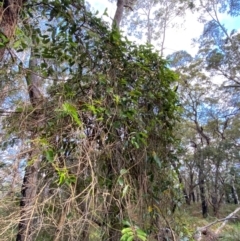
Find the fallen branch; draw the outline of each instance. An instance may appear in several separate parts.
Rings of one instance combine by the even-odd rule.
[[[236,210],[235,208],[235,211],[228,215],[225,219],[224,221],[223,219],[223,222],[221,226],[216,230],[216,234],[218,234],[226,224],[230,218],[231,220],[233,216],[234,215],[238,212],[240,211],[240,207],[239,206]]]
[[[216,238],[212,240],[217,240],[217,237],[220,232],[227,223],[230,220],[235,218],[233,217],[236,213],[240,211],[240,207],[238,207],[238,208],[233,211],[235,212],[230,213],[227,217],[220,219],[218,219],[211,223],[207,225],[202,227],[198,227],[194,235],[194,239],[197,241],[201,241],[202,239],[202,235],[206,236],[210,235]],[[220,222],[223,222],[221,226],[214,232],[209,230],[208,228]]]

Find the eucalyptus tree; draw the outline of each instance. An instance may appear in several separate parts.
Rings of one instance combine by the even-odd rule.
[[[239,52],[239,34],[237,29],[228,29],[222,17],[223,14],[233,18],[238,19],[240,14],[239,1],[235,0],[231,1],[227,0],[222,1],[210,0],[200,0],[198,4],[199,4],[198,9],[200,13],[200,20],[204,25],[204,30],[198,40],[200,44],[199,51],[199,55],[206,60],[206,69],[212,73],[212,75],[219,76],[227,87],[234,88],[239,88],[240,81],[238,72],[239,72],[240,55]]]
[[[186,10],[189,6],[188,1],[176,1],[178,0],[164,1],[153,0],[141,1],[136,0],[134,1],[117,1],[118,7],[122,3],[121,5],[126,7],[124,9],[122,6],[122,20],[121,25],[123,29],[127,29],[127,35],[131,36],[135,36],[138,40],[141,39],[145,42],[149,44],[153,44],[160,50],[160,54],[163,56],[167,31],[169,29],[181,25],[178,23],[184,20],[180,18],[182,18],[185,14]]]
[[[182,181],[183,188],[186,204],[191,205],[191,204],[199,201],[198,198],[198,185],[199,187],[198,180],[198,164],[195,157],[194,152],[194,148],[193,140],[195,144],[196,142],[196,134],[194,126],[192,122],[188,120],[182,120],[179,124],[177,130],[177,137],[181,140],[180,144],[181,148],[179,154],[178,152],[178,157],[182,165],[180,169],[180,174]]]
[[[232,173],[231,175],[231,170],[236,168],[236,164],[239,156],[238,152],[236,149],[235,142],[229,132],[233,128],[233,121],[236,117],[236,113],[238,112],[238,108],[232,103],[232,97],[225,93],[226,92],[219,88],[217,94],[207,99],[208,105],[212,107],[208,111],[209,119],[206,128],[211,133],[212,139],[211,147],[207,151],[208,158],[211,164],[210,174],[212,178],[209,178],[210,184],[210,188],[209,192],[211,200],[210,202],[213,208],[214,214],[218,216],[219,209],[227,195],[230,195],[225,192],[227,184],[228,185],[235,187],[235,183]],[[233,196],[238,197],[236,190],[233,194]],[[222,97],[219,100],[219,94]]]
[[[211,82],[212,76],[207,73],[204,69],[205,63],[204,59],[199,58],[199,55],[194,58],[186,52],[180,51],[168,57],[172,67],[176,69],[180,76],[179,86],[178,90],[180,95],[180,99],[184,109],[183,116],[183,124],[182,143],[186,150],[182,156],[186,166],[185,171],[186,179],[189,180],[189,193],[195,187],[199,185],[203,208],[202,206],[204,217],[207,213],[206,203],[209,202],[213,207],[215,215],[217,215],[221,204],[225,195],[225,189],[227,185],[231,185],[231,181],[230,167],[234,166],[238,156],[235,151],[236,143],[229,131],[233,128],[232,126],[233,120],[236,121],[236,115],[238,116],[239,110],[236,98],[232,95],[225,92],[225,89]],[[198,169],[198,181],[193,182],[193,175]],[[185,130],[188,126],[189,130]],[[186,174],[187,170],[190,174]]]
[[[230,133],[229,130],[234,127],[232,125],[236,120],[236,118],[239,114],[239,88],[240,84],[239,73],[240,60],[239,47],[239,32],[235,29],[228,29],[225,23],[221,17],[221,13],[236,19],[239,19],[240,9],[239,1],[224,1],[207,0],[203,1],[199,1],[199,11],[201,14],[200,20],[204,23],[204,30],[198,41],[200,43],[198,56],[203,59],[205,68],[213,80],[218,79],[224,89],[218,90],[221,96],[218,100],[218,105],[222,106],[224,101],[226,110],[221,112],[217,118],[215,114],[214,120],[218,119],[218,123],[225,123],[225,130],[222,125],[222,130],[218,132],[220,136],[221,131],[225,133]],[[234,149],[239,149],[238,141],[234,140],[232,134],[226,137],[222,135],[222,143],[227,141],[229,150],[225,149],[225,153],[230,152],[235,153]],[[233,186],[231,190],[236,190]],[[234,193],[233,196],[237,196]],[[234,155],[232,159],[234,160]]]
[[[113,27],[115,24],[117,28],[119,28],[122,18],[124,10],[125,2],[125,0],[117,0],[117,8],[114,16],[113,23]]]

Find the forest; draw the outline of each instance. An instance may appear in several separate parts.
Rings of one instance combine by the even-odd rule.
[[[109,6],[115,6],[113,17],[107,7],[100,15],[95,1],[75,0],[2,0],[0,4],[0,206],[0,241],[219,241],[240,241],[240,235],[240,30],[240,0],[109,0]],[[188,16],[193,16],[202,28],[198,30],[199,35],[191,40],[196,53],[191,52],[191,46],[186,45],[183,49],[169,52],[168,42],[172,41],[177,46],[180,40],[179,31],[187,21],[194,21]],[[98,6],[105,5],[99,1]]]

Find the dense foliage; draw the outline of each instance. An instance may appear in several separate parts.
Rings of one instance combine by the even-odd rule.
[[[89,240],[91,235],[100,240],[118,240],[121,236],[120,231],[123,227],[123,220],[129,226],[139,225],[146,232],[139,230],[138,236],[145,240],[146,233],[158,233],[159,218],[174,210],[181,191],[177,187],[169,193],[169,189],[177,180],[174,171],[170,169],[170,163],[175,160],[171,152],[171,147],[175,140],[173,132],[179,109],[177,95],[175,91],[176,74],[167,68],[167,62],[159,57],[158,53],[153,51],[151,46],[137,46],[122,37],[118,29],[109,30],[107,26],[87,10],[83,2],[56,1],[52,2],[44,1],[26,6],[23,17],[30,20],[21,23],[21,27],[13,45],[19,54],[28,53],[30,61],[28,68],[24,62],[17,59],[10,69],[26,79],[30,100],[28,105],[20,94],[15,107],[16,111],[5,120],[7,131],[27,149],[21,157],[26,163],[26,167],[21,200],[21,221],[19,227],[18,240],[22,240],[22,233],[28,230],[24,237],[28,240],[69,240]],[[161,211],[154,206],[163,202],[166,206]],[[3,236],[10,235],[10,229],[2,231]],[[13,235],[16,226],[13,222],[12,229]],[[36,14],[42,17],[31,19]],[[36,191],[32,186],[37,185]],[[36,196],[31,196],[34,191]],[[11,64],[11,58],[7,64]],[[21,122],[19,129],[19,117]]]
[[[221,218],[223,207],[226,203],[239,204],[240,186],[239,163],[239,117],[240,113],[239,90],[239,47],[240,35],[236,29],[227,29],[220,20],[219,13],[234,17],[239,17],[239,4],[235,1],[222,0],[180,1],[130,1],[118,0],[112,27],[92,13],[90,4],[82,0],[33,1],[9,0],[0,5],[0,28],[1,90],[0,99],[1,127],[0,194],[1,202],[0,239],[21,241],[44,240],[84,240],[110,240],[114,241],[149,240],[191,240],[216,239],[221,226],[214,232],[209,229],[212,224],[199,228],[188,220],[179,206],[192,211],[192,206],[197,207],[197,213],[208,219],[210,215]],[[189,12],[194,12],[204,26],[202,34],[194,41],[198,46],[198,51],[194,57],[184,50],[175,52],[163,59],[170,29],[176,27]],[[126,26],[133,36],[146,37],[147,44],[136,44],[128,39],[121,30],[121,26]],[[236,208],[227,219],[233,218],[240,208]],[[106,20],[108,14],[106,9],[104,14]]]

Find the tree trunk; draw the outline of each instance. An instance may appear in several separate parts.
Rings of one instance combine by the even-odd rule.
[[[195,202],[195,198],[194,189],[196,186],[194,183],[194,173],[191,167],[190,174],[190,178],[189,193],[189,199],[190,205],[192,201]]]
[[[35,204],[35,200],[37,192],[38,171],[40,162],[39,159],[34,160],[34,159],[33,155],[33,160],[29,160],[34,163],[33,164],[26,167],[22,187],[21,193],[22,195],[20,203],[21,213],[20,221],[16,241],[29,241],[33,240],[32,234],[33,230],[33,225]]]
[[[198,176],[199,180],[199,184],[200,196],[202,208],[202,214],[205,219],[208,215],[208,208],[206,194],[205,188],[205,184],[204,165],[204,157],[201,148],[199,148],[198,151],[200,155],[199,156],[199,172]],[[209,146],[210,144],[210,137],[205,133],[203,129],[199,124],[197,120],[197,114],[195,117],[194,123],[195,122],[196,129],[199,135],[206,141],[206,145]]]
[[[205,218],[208,216],[208,208],[206,195],[205,184],[204,167],[204,162],[202,150],[200,148],[199,152],[200,151],[199,169],[198,177],[199,183],[200,197],[202,209],[202,213],[204,219]]]
[[[117,7],[114,17],[113,21],[112,26],[118,28],[119,30],[120,23],[122,19],[124,8],[125,0],[118,0],[117,3]]]
[[[216,171],[214,183],[214,187],[212,195],[212,199],[213,211],[215,217],[216,215],[217,217],[218,213],[220,206],[220,202],[218,192],[219,194],[219,184],[218,186],[219,178],[219,164],[217,163],[216,167]]]
[[[20,203],[21,213],[17,236],[16,241],[29,241],[34,240],[33,233],[35,205],[38,185],[38,171],[40,166],[41,158],[39,154],[37,145],[32,144],[33,151],[30,153],[29,160],[25,169],[25,173],[22,186],[21,193],[22,195]],[[38,76],[33,72],[34,68],[37,64],[33,56],[31,56],[29,67],[31,72],[27,74],[26,79],[28,87],[30,101],[34,109],[33,113],[36,123],[34,123],[35,129],[32,133],[32,141],[39,135],[39,128],[43,122],[38,120],[43,120],[42,111],[41,109],[43,101],[43,98],[37,86]]]
[[[196,201],[195,193],[192,189],[191,195],[190,193],[191,197],[191,199],[194,204]]]
[[[205,179],[204,181],[202,166],[199,170],[199,182],[200,196],[202,208],[202,214],[204,218],[206,218],[208,214],[208,207],[206,199],[205,186]]]
[[[26,0],[3,0],[5,1],[1,1],[2,8],[1,6],[0,11],[0,17],[1,15],[0,22],[0,42],[3,43],[7,43],[6,37],[8,40],[9,41],[14,34],[14,31],[17,24],[18,16],[20,9],[22,8],[23,2],[26,2]],[[3,48],[0,48],[0,61],[2,60],[5,52],[5,47],[1,47]]]
[[[200,201],[200,190],[199,185],[196,190],[196,202],[199,203]]]
[[[234,202],[234,204],[239,204],[239,200],[238,196],[234,183],[234,181],[232,181],[231,189],[232,195]]]

